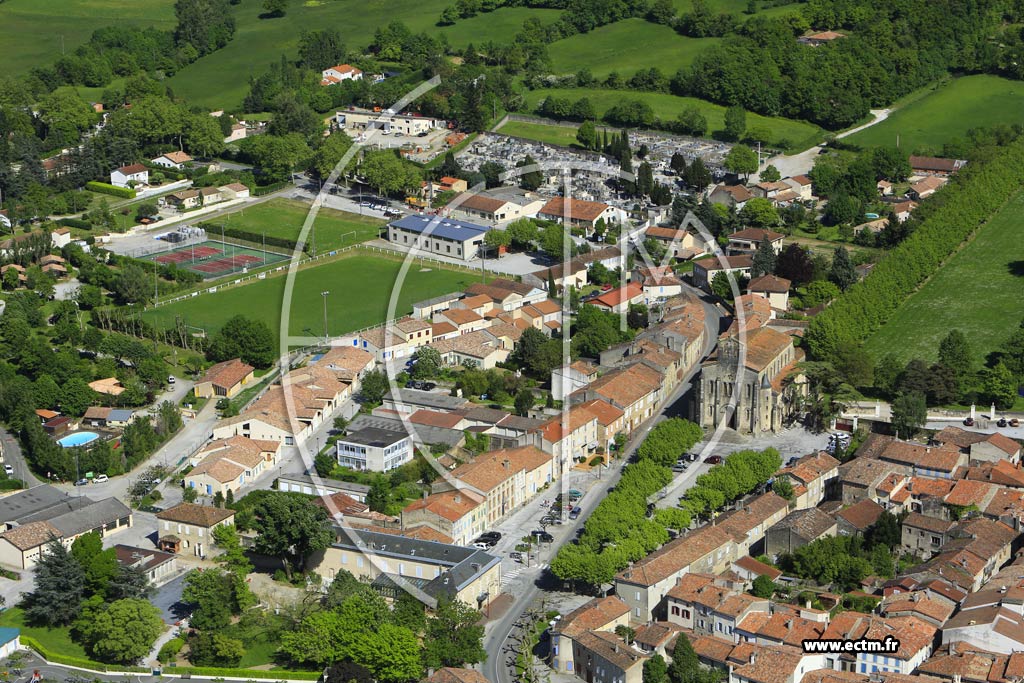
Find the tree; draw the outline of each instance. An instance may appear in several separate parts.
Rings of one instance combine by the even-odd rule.
[[[540,231],[536,224],[532,219],[526,218],[521,218],[511,223],[506,230],[511,241],[512,246],[519,249],[530,249],[540,239]]]
[[[24,605],[25,616],[30,623],[41,624],[49,626],[63,626],[69,624],[77,617],[85,592],[85,573],[80,564],[58,539],[52,539],[43,549],[35,570],[34,589],[25,596]]]
[[[540,170],[536,169],[522,172],[519,176],[519,186],[523,189],[530,191],[534,191],[538,189],[543,182],[544,178]],[[531,168],[536,166],[536,162],[528,153],[524,159],[516,164],[516,168]]]
[[[655,0],[648,11],[647,17],[650,22],[671,26],[676,18],[676,10],[671,0]]]
[[[479,172],[484,176],[487,189],[501,186],[501,174],[505,172],[505,168],[496,162],[492,161],[486,161],[479,166]]]
[[[948,368],[954,372],[959,382],[962,383],[971,376],[973,369],[973,360],[970,346],[967,337],[958,329],[953,329],[941,340],[938,350],[938,359],[940,364]]]
[[[669,683],[668,668],[663,657],[659,654],[656,654],[643,663],[642,680],[643,683]]]
[[[226,45],[234,35],[235,28],[234,13],[230,10],[227,0],[177,0],[175,4],[175,14],[177,21],[174,38],[180,47],[188,43],[201,57]]]
[[[686,169],[683,174],[682,179],[686,185],[700,192],[704,190],[713,180],[711,173],[700,157],[696,157],[693,161]]]
[[[113,291],[120,303],[143,303],[147,301],[152,293],[152,279],[137,265],[130,263],[121,268],[113,283]]]
[[[410,189],[417,185],[421,177],[419,170],[397,156],[390,150],[374,150],[366,153],[360,166],[360,172],[368,184],[376,188],[381,195],[389,195],[396,194]]]
[[[93,656],[102,661],[125,664],[132,664],[146,656],[164,628],[159,609],[146,600],[138,599],[123,599],[111,603],[87,619],[79,620],[75,627],[83,634],[85,643]]]
[[[224,552],[216,558],[217,562],[244,582],[245,577],[253,570],[253,566],[246,555],[236,528],[234,524],[222,524],[214,529],[212,533],[216,546]]]
[[[207,352],[209,359],[218,362],[239,358],[244,362],[259,368],[266,368],[273,364],[276,357],[274,337],[268,326],[263,321],[250,319],[242,315],[236,315],[228,320],[212,339]]]
[[[891,410],[891,425],[902,438],[909,439],[927,422],[927,408],[925,396],[922,392],[901,392],[892,403]]]
[[[484,629],[480,624],[481,613],[463,602],[442,599],[438,604],[433,618],[428,621],[426,635],[424,642],[424,664],[429,668],[459,667],[484,661],[487,655],[482,644]]]
[[[982,371],[982,392],[986,400],[993,402],[998,410],[1008,410],[1013,406],[1017,395],[1017,382],[1013,374],[1004,362],[999,362],[995,367]]]
[[[751,274],[751,278],[755,278],[774,273],[777,260],[777,254],[769,239],[766,238],[761,240],[752,260]]]
[[[223,135],[217,118],[212,117],[205,113],[200,113],[187,116],[184,123],[184,135],[182,141],[185,147],[196,157],[210,157],[216,155],[224,149]]]
[[[672,662],[669,668],[669,677],[672,683],[687,683],[697,679],[701,672],[699,660],[686,634],[680,633],[677,637],[672,654]]]
[[[867,531],[865,538],[866,544],[868,548],[880,545],[889,548],[894,548],[899,547],[901,540],[901,526],[899,518],[895,515],[887,511],[883,511],[875,522]]]
[[[737,175],[743,175],[745,179],[749,178],[749,175],[756,172],[758,168],[758,163],[757,154],[750,148],[745,145],[735,145],[729,151],[723,161],[723,165],[725,169]]]
[[[676,120],[676,128],[681,134],[697,137],[701,137],[706,134],[708,125],[706,117],[695,107],[686,107],[681,111]]]
[[[326,179],[349,151],[353,145],[353,139],[347,134],[341,132],[330,135],[323,140],[312,156],[312,168],[320,179]],[[354,163],[354,159],[350,159],[346,168],[340,169],[344,171],[349,170]]]
[[[774,595],[776,588],[775,583],[766,575],[759,575],[752,583],[751,593],[760,598],[769,599]]]
[[[351,646],[352,658],[370,670],[381,683],[404,683],[410,680],[418,680],[422,673],[422,663],[420,653],[420,645],[414,634],[407,629],[388,623],[381,623],[375,633],[371,632]]]
[[[760,182],[778,182],[781,178],[781,174],[777,168],[773,165],[769,165],[759,174]]]
[[[728,274],[724,271],[719,271],[714,276],[711,283],[711,288],[713,293],[723,299],[731,299],[733,295],[732,285]]]
[[[390,389],[390,383],[387,376],[383,370],[373,370],[366,374],[362,381],[360,393],[363,402],[369,404],[379,404],[382,400],[384,396]]]
[[[517,415],[524,416],[528,415],[529,410],[533,408],[535,401],[533,393],[528,389],[522,389],[516,394],[515,401],[515,410]]]
[[[746,131],[746,110],[741,106],[735,105],[727,108],[724,117],[724,135],[728,141],[737,141],[741,139]]]
[[[778,211],[770,200],[758,196],[747,201],[743,208],[740,211],[738,215],[741,221],[748,225],[759,228],[765,228],[777,226],[780,221]]]
[[[835,250],[829,274],[829,280],[837,286],[840,290],[845,291],[857,281],[857,274],[847,251],[844,246],[838,246]]]
[[[508,359],[510,363],[525,370],[530,375],[538,378],[542,378],[550,376],[551,371],[561,363],[561,343],[557,340],[550,339],[543,333],[532,327],[526,329],[516,343]]]
[[[811,281],[814,276],[814,267],[807,250],[803,247],[795,243],[791,243],[782,250],[777,259],[775,272],[779,276],[790,280],[795,287]]]
[[[306,498],[292,495],[286,492],[271,491],[251,508],[255,529],[258,533],[254,546],[255,552],[282,558],[285,571],[290,580],[292,567],[302,570],[309,553],[328,547],[333,538],[326,512]]]
[[[182,600],[195,606],[190,619],[191,626],[203,630],[221,630],[230,623],[231,616],[240,612],[242,608],[238,598],[238,590],[237,577],[230,572],[216,569],[208,569],[203,571],[194,570],[186,575]]]
[[[72,545],[71,554],[83,569],[85,576],[87,593],[91,595],[104,595],[109,583],[120,571],[115,549],[103,550],[102,541],[98,532],[90,532],[77,538]]]
[[[590,120],[586,120],[577,128],[576,138],[580,145],[586,149],[594,149],[597,143],[597,134],[595,124]]]
[[[787,478],[778,477],[773,483],[772,490],[779,496],[791,501],[794,495],[794,490],[791,482]]]
[[[189,647],[188,659],[194,666],[237,667],[245,653],[244,645],[241,640],[234,639],[219,633],[203,632],[190,636],[188,641]]]
[[[182,495],[183,501],[187,503],[194,503],[198,498],[198,490],[192,487],[188,487],[183,490]]]
[[[428,379],[436,377],[440,371],[443,363],[439,352],[435,349],[431,347],[422,347],[413,354],[414,365],[411,373],[414,379]]]

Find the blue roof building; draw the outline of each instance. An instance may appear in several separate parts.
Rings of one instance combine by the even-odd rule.
[[[413,214],[391,222],[388,226],[388,239],[397,245],[431,254],[464,260],[471,260],[477,257],[485,235],[490,228],[476,224],[445,217]]]

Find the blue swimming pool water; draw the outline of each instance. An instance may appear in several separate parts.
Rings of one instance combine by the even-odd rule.
[[[58,440],[58,444],[65,448],[81,446],[86,445],[100,437],[97,433],[89,431],[80,431],[68,435]]]

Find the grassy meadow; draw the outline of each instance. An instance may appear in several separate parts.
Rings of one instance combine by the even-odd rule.
[[[657,117],[664,120],[673,120],[685,107],[696,107],[707,119],[710,133],[724,128],[725,107],[694,98],[682,97],[662,93],[628,92],[594,88],[578,88],[574,89],[542,89],[525,92],[525,97],[529,108],[533,110],[542,99],[550,95],[575,100],[585,96],[589,98],[599,116],[616,104],[627,98],[640,100],[649,104]],[[805,122],[776,117],[766,117],[748,112],[747,119],[747,130],[758,128],[767,130],[769,139],[774,145],[784,141],[786,149],[802,150],[819,141],[821,132],[818,127]]]
[[[884,121],[846,138],[847,142],[863,146],[896,146],[898,136],[900,148],[909,152],[920,151],[939,153],[944,143],[958,137],[964,137],[969,129],[1000,124],[1024,123],[1024,82],[1010,80],[988,75],[972,75],[946,81],[909,96],[904,103]]]
[[[951,329],[960,328],[970,340],[973,353],[979,363],[1004,340],[1024,316],[1024,240],[1020,240],[1020,226],[1024,219],[1024,191],[1016,196],[984,226],[980,228],[974,239],[958,252],[915,293],[906,300],[887,324],[880,328],[867,342],[867,349],[876,359],[892,352],[905,361],[915,358],[935,360],[939,342]]]

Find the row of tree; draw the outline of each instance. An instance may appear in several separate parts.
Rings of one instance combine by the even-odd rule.
[[[551,572],[560,579],[595,586],[612,581],[616,573],[626,567],[629,562],[638,561],[669,540],[668,527],[681,531],[689,527],[691,519],[686,511],[677,508],[657,510],[652,518],[648,514],[648,498],[671,482],[672,474],[668,466],[660,463],[668,459],[666,454],[673,453],[678,457],[690,449],[703,436],[700,428],[680,418],[671,418],[652,430],[653,440],[649,448],[642,444],[635,461],[626,466],[615,489],[597,506],[584,525],[583,532],[574,542],[563,546],[551,563]]]
[[[710,515],[727,504],[752,492],[769,480],[782,464],[781,456],[775,449],[769,448],[762,451],[748,450],[734,452],[725,458],[724,462],[713,467],[707,472],[699,476],[680,502],[680,506],[694,517]]]

